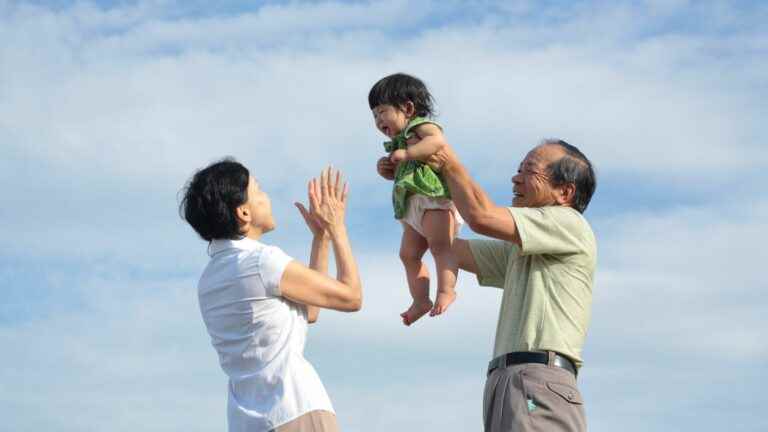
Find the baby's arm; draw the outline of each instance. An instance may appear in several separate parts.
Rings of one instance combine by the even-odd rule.
[[[432,123],[425,123],[415,127],[413,130],[418,141],[408,146],[405,151],[397,150],[392,154],[391,161],[396,164],[402,160],[418,160],[423,161],[444,148],[446,144],[444,137],[440,128],[436,125]]]

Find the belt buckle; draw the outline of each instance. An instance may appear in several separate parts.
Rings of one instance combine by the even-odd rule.
[[[577,376],[578,372],[576,368],[574,363],[567,357],[555,352],[553,360],[553,365],[561,368],[566,370],[570,372],[575,376]]]

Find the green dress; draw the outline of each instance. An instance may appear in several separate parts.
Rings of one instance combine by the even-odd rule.
[[[392,200],[394,209],[394,215],[396,219],[403,219],[407,209],[408,198],[413,194],[418,194],[433,198],[450,198],[450,193],[444,179],[426,164],[420,161],[406,160],[400,163],[395,172]],[[384,143],[385,150],[390,153],[396,149],[407,149],[407,140],[412,136],[411,129],[421,124],[430,123],[441,126],[428,118],[416,117],[409,121],[404,130],[402,131],[390,141]]]

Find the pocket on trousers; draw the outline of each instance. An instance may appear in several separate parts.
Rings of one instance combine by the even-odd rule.
[[[583,400],[578,390],[566,384],[547,382],[547,388],[556,394],[560,396],[565,400],[570,403],[579,405],[583,405]]]
[[[540,431],[586,431],[586,423],[584,415],[583,398],[576,387],[563,381],[562,376],[558,377],[556,372],[543,368],[532,368],[521,371],[521,375],[527,406],[528,421],[533,430]]]

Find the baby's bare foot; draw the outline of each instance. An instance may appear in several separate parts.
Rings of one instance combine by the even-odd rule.
[[[439,315],[446,311],[456,298],[456,291],[450,292],[438,292],[436,300],[434,306],[430,312],[430,316],[434,316]]]
[[[432,300],[427,299],[423,301],[414,301],[408,310],[400,314],[405,325],[409,326],[420,318],[432,309],[433,305]]]

